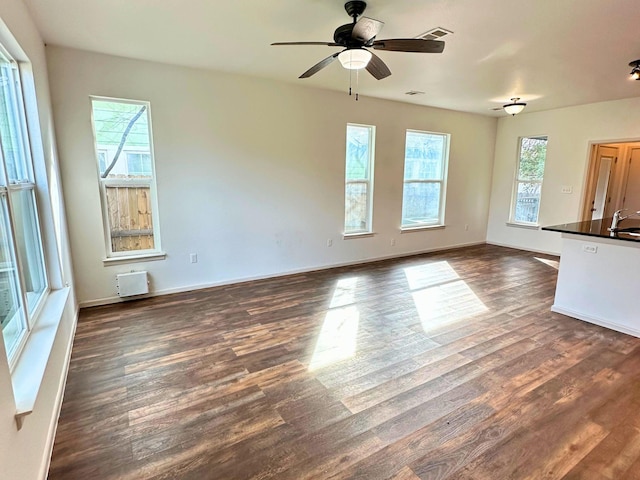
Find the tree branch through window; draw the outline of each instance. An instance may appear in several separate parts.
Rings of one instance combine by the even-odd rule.
[[[118,148],[111,162],[104,172],[101,176],[102,178],[106,178],[117,162],[119,157],[126,142],[128,136],[135,123],[141,116],[145,111],[147,107],[143,105],[136,114],[129,122],[126,128],[121,137]]]

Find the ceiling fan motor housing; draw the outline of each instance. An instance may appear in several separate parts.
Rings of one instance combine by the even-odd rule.
[[[344,46],[347,48],[355,48],[363,46],[363,42],[357,40],[353,38],[352,33],[353,29],[358,17],[365,11],[367,5],[366,2],[358,0],[353,0],[345,3],[344,7],[348,15],[352,17],[353,21],[352,23],[343,25],[337,28],[334,33],[334,41],[340,45]]]
[[[348,48],[353,47],[359,47],[363,45],[363,43],[357,40],[352,37],[352,32],[354,27],[354,23],[349,23],[341,26],[336,29],[334,33],[334,42],[338,44]]]

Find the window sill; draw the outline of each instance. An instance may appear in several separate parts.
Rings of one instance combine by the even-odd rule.
[[[157,253],[153,253],[137,255],[126,256],[120,257],[112,257],[103,259],[103,263],[105,266],[112,265],[116,265],[128,263],[142,262],[151,261],[164,260],[166,257],[166,253],[162,252]]]
[[[413,227],[402,227],[400,228],[400,232],[401,234],[405,233],[409,233],[419,231],[429,230],[436,229],[443,229],[447,226],[442,224],[438,224],[436,225],[424,225]]]
[[[24,417],[32,412],[43,381],[45,372],[65,306],[71,289],[67,287],[50,292],[31,332],[11,376],[16,407],[16,412],[15,416],[18,428],[21,428]]]
[[[348,239],[361,238],[372,237],[376,234],[373,232],[360,232],[356,233],[343,233],[343,239]]]
[[[522,223],[506,222],[506,225],[510,227],[522,228],[524,229],[539,230],[540,227],[539,224],[528,224]]]

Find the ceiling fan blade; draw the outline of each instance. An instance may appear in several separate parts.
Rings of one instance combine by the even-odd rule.
[[[372,53],[372,57],[366,67],[366,69],[372,76],[378,80],[383,79],[391,75],[391,72],[387,66],[382,60],[381,58],[371,52]]]
[[[381,50],[407,52],[430,53],[440,53],[444,50],[445,42],[438,40],[412,39],[384,39],[374,41],[372,45],[373,49]]]
[[[340,52],[338,52],[324,59],[318,63],[302,74],[299,78],[307,78],[313,75],[330,64],[336,59]]]
[[[277,43],[272,43],[271,46],[292,45],[313,45],[334,46],[340,46],[339,44],[332,42],[275,42]]]
[[[384,23],[380,21],[371,18],[365,17],[361,17],[354,26],[352,32],[352,38],[366,43],[377,35],[383,27]]]

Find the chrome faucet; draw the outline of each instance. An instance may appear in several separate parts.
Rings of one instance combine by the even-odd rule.
[[[613,233],[617,231],[619,223],[624,220],[628,218],[636,215],[640,216],[640,211],[634,212],[623,216],[621,213],[628,209],[622,209],[614,212],[611,226],[608,230]]]

